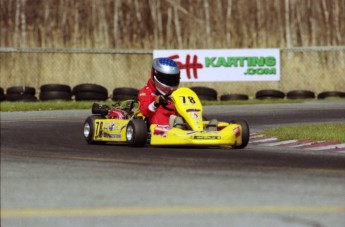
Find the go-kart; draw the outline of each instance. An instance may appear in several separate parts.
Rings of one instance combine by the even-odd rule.
[[[126,143],[130,146],[135,147],[140,147],[148,144],[152,146],[220,146],[225,145],[240,149],[245,148],[249,141],[249,126],[245,120],[236,120],[229,122],[208,121],[203,118],[203,111],[201,102],[195,92],[188,88],[180,88],[171,93],[171,98],[175,106],[176,114],[183,120],[175,127],[168,125],[149,124],[149,120],[140,113],[139,108],[140,102],[133,100],[128,100],[117,103],[114,107],[110,108],[104,105],[94,103],[92,107],[92,115],[87,118],[84,124],[84,137],[89,144],[103,144],[108,142],[119,143]],[[215,122],[217,124],[210,127]]]

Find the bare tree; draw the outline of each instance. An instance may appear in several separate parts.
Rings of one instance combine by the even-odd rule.
[[[19,46],[18,43],[19,26],[20,22],[20,15],[21,5],[21,1],[17,1],[16,4],[15,22],[14,27],[14,39],[13,43],[15,46]]]
[[[239,1],[225,0],[210,1],[206,0],[66,0],[0,0],[0,40],[1,46],[30,47],[72,47],[79,46],[83,47],[148,48],[166,47],[173,48],[181,48],[186,46],[190,48],[245,47],[258,47],[262,46],[289,47],[300,45],[344,45],[343,35],[345,28],[342,22],[345,21],[345,7],[344,0],[245,0]]]
[[[121,44],[120,37],[121,37],[120,35],[121,33],[119,23],[119,11],[121,4],[121,0],[115,0],[114,7],[114,27],[113,31],[114,39],[114,46],[115,48],[119,48]]]
[[[286,43],[288,48],[292,46],[291,39],[290,21],[290,11],[289,0],[285,0],[285,35]]]
[[[105,13],[105,9],[104,2],[102,1],[100,1],[99,8],[99,23],[100,31],[102,35],[100,36],[102,37],[101,42],[103,44],[100,44],[101,46],[104,45],[103,47],[108,47],[109,45],[109,41],[108,26]]]
[[[156,4],[158,5],[156,5],[157,21],[158,37],[158,42],[160,49],[163,45],[163,39],[164,39],[163,35],[162,18],[161,7],[160,5],[161,1],[157,1]]]
[[[20,46],[24,48],[28,47],[27,46],[26,40],[27,38],[26,39],[27,34],[26,29],[26,19],[25,10],[26,0],[21,0],[21,11],[20,15],[21,19],[21,42]]]
[[[344,35],[342,36],[340,28],[342,27],[343,29],[343,32],[345,32],[345,27],[343,23],[343,26],[340,25],[340,21],[344,21],[343,22],[344,24],[345,17],[345,11],[344,13],[345,8],[345,4],[342,5],[343,9],[343,11],[342,12],[339,5],[342,4],[341,1],[332,1],[331,3],[332,11],[333,16],[334,14],[333,21],[331,27],[335,28],[334,29],[334,34],[331,36],[333,37],[332,41],[331,41],[333,45],[337,45],[337,43],[341,43],[342,40],[340,39],[344,38]],[[342,19],[339,19],[340,18]]]
[[[172,35],[172,30],[171,32],[172,24],[172,12],[173,10],[171,6],[168,9],[167,17],[166,30],[166,42],[168,43],[167,48],[173,48],[172,44],[171,46],[170,38]]]
[[[141,27],[141,24],[143,20],[143,18],[141,12],[142,12],[140,7],[139,0],[134,0],[134,5],[136,18],[137,22],[136,23],[140,26],[137,26],[138,31],[139,35],[139,40],[142,47],[144,46],[144,43],[142,38],[144,35],[143,29],[144,29],[142,25]]]
[[[205,47],[209,47],[210,45],[211,30],[210,23],[210,18],[209,5],[208,0],[204,0],[203,3],[204,10],[205,16],[205,33],[206,33],[205,37],[205,41],[204,45]]]
[[[174,7],[174,21],[176,33],[178,48],[181,49],[183,48],[182,38],[181,31],[180,23],[179,18],[178,7],[176,7],[178,6]],[[176,0],[176,5],[180,6],[180,1],[178,0]]]
[[[231,19],[232,13],[231,15],[232,11],[232,0],[228,0],[227,2],[226,17],[226,43],[231,44],[232,40],[231,33]]]

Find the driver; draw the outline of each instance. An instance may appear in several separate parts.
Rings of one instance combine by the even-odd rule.
[[[170,116],[175,116],[174,104],[172,102],[170,95],[179,86],[180,80],[180,71],[179,67],[176,62],[169,58],[155,58],[152,65],[151,76],[148,81],[146,86],[141,89],[138,94],[139,103],[140,103],[139,107],[142,114],[150,120],[150,124],[169,125]]]

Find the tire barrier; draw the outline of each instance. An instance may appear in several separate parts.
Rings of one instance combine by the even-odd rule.
[[[288,98],[286,99],[315,99],[315,93],[311,91],[307,90],[293,90],[288,92],[286,97]]]
[[[12,101],[10,102],[18,101],[27,102],[56,100],[69,101],[73,100],[73,95],[75,101],[105,101],[109,98],[107,89],[101,85],[85,83],[86,84],[80,84],[71,89],[70,85],[58,84],[45,84],[40,87],[40,92],[37,100],[36,94],[36,90],[34,87],[26,86],[15,86],[7,88],[6,93],[4,88],[0,87],[0,102],[7,101]],[[313,91],[307,90],[293,90],[286,93],[279,90],[269,89],[256,91],[255,98],[260,100],[267,99],[310,99],[345,98],[345,92],[339,91],[326,91],[322,92],[317,95]],[[118,87],[113,89],[111,97],[112,101],[120,101],[133,99],[137,101],[139,90],[131,87]],[[209,87],[195,86],[190,88],[198,95],[200,100],[207,101],[214,101],[218,100],[218,95],[216,90]],[[231,93],[229,94],[224,94],[219,97],[219,101],[244,100],[250,100],[249,96],[246,94]]]
[[[119,87],[114,89],[112,95],[112,100],[115,101],[120,101],[132,99],[137,100],[138,98],[138,96],[139,90],[134,88],[126,87]]]
[[[36,91],[35,88],[26,86],[13,86],[15,87],[11,87],[7,88],[6,93],[6,100],[9,101],[16,101],[29,102],[33,102],[37,101],[37,97],[35,95]]]
[[[0,87],[0,102],[6,100],[6,94],[5,96],[4,91],[2,87]]]
[[[72,100],[72,94],[71,87],[67,85],[59,84],[45,84],[40,87],[40,91],[39,98],[41,101],[58,100],[61,100],[68,101]]]
[[[345,98],[345,92],[333,91],[324,91],[326,92],[322,92],[318,94],[317,98],[320,99],[324,99],[333,97],[344,98]]]
[[[256,99],[264,100],[265,99],[284,99],[285,97],[285,93],[281,91],[277,90],[273,90],[275,89],[271,90],[260,90],[256,92]]]
[[[91,100],[98,101],[106,101],[108,98],[108,92],[106,88],[100,85],[94,84],[79,84],[73,88],[72,93],[74,94],[76,102],[77,101],[93,101]]]
[[[249,98],[249,96],[245,94],[223,94],[225,95],[221,95],[220,98],[221,101],[236,100],[248,100]]]
[[[198,96],[200,100],[211,101],[216,101],[218,97],[218,94],[216,90],[212,88],[199,86],[190,87],[190,89],[194,91]]]

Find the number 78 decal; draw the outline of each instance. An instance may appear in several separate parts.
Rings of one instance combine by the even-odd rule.
[[[179,96],[184,104],[186,104],[187,100],[190,104],[195,104],[196,102],[192,96]]]

